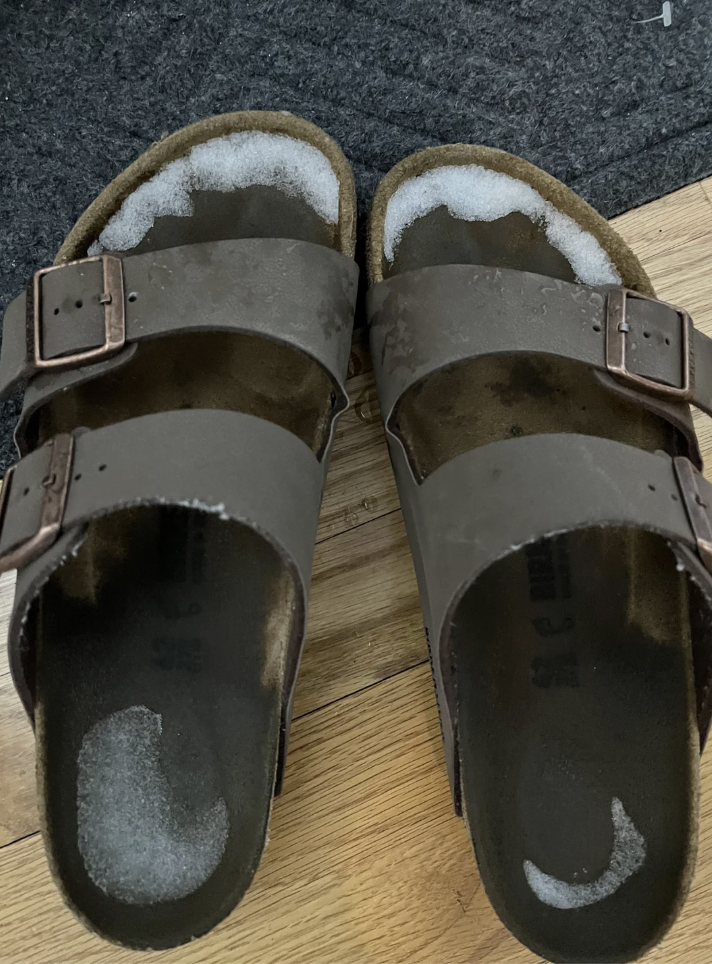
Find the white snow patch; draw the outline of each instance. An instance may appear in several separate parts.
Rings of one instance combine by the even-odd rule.
[[[160,763],[162,718],[144,706],[134,706],[114,713],[93,726],[84,737],[78,758],[77,806],[78,810],[78,844],[89,878],[105,893],[128,904],[147,905],[180,899],[194,892],[216,869],[224,853],[228,831],[228,817],[225,801],[221,798],[202,810],[191,813],[174,803],[171,789]]]
[[[578,281],[587,285],[619,284],[621,278],[607,254],[596,239],[582,228],[571,218],[556,208],[529,185],[511,176],[476,165],[459,165],[434,168],[401,184],[392,195],[387,206],[384,229],[384,254],[391,263],[404,230],[416,220],[441,206],[446,206],[451,216],[468,221],[493,221],[519,211],[544,227],[548,241],[568,259]]]
[[[126,198],[118,212],[110,219],[97,240],[89,248],[90,257],[104,250],[126,251],[138,245],[150,229],[158,216],[188,217],[194,212],[190,192],[201,190],[228,192],[254,185],[273,186],[292,196],[302,197],[327,223],[336,224],[339,214],[339,182],[329,160],[319,149],[304,141],[284,135],[250,130],[223,136],[195,146],[188,155],[170,163]]]
[[[182,500],[175,504],[188,508],[201,511],[212,514],[217,514],[222,521],[229,521],[233,518],[227,511],[224,503],[220,503],[212,505],[195,498],[191,500]]]
[[[548,905],[560,909],[572,909],[594,904],[613,894],[631,876],[643,865],[646,854],[645,840],[636,828],[618,798],[613,798],[611,808],[614,831],[613,847],[608,867],[598,878],[587,883],[571,884],[553,877],[543,872],[529,860],[524,861],[524,871],[528,884],[539,900]]]

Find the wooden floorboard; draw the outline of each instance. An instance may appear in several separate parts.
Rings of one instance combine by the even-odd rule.
[[[11,685],[4,653],[0,661],[0,962],[85,961],[345,962],[458,961],[514,962],[536,960],[500,924],[487,902],[463,825],[451,812],[413,571],[380,423],[370,361],[362,343],[355,344],[348,383],[353,407],[340,420],[321,517],[315,560],[308,639],[298,685],[285,791],[275,805],[268,848],[257,878],[241,907],[206,939],[164,955],[136,955],[102,943],[74,921],[51,884],[37,830],[32,735]],[[712,178],[616,218],[613,223],[640,256],[661,298],[689,307],[699,327],[712,334]],[[708,750],[702,764],[701,844],[696,879],[681,918],[649,960],[701,964],[712,960],[712,764]],[[0,634],[5,632],[12,595],[12,576],[0,578]],[[712,420],[696,417],[704,452],[712,456]]]

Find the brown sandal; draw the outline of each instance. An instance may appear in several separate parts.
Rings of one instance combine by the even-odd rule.
[[[354,260],[355,196],[351,170],[336,144],[315,126],[285,113],[227,114],[193,125],[155,145],[112,183],[82,216],[62,247],[55,267],[38,272],[27,297],[18,297],[5,314],[0,390],[28,381],[17,439],[23,458],[6,477],[2,492],[1,569],[19,568],[9,643],[15,682],[36,727],[41,822],[50,865],[68,904],[87,925],[113,941],[140,948],[167,948],[204,934],[232,910],[251,882],[264,847],[273,794],[280,791],[298,662],[303,644],[314,538],[335,420],[347,405],[345,386],[358,273]]]
[[[681,310],[659,302],[637,259],[606,222],[565,186],[523,160],[490,148],[461,146],[429,149],[398,164],[381,183],[372,205],[369,246],[371,348],[389,445],[417,573],[455,807],[467,821],[487,893],[502,920],[531,950],[553,961],[632,960],[661,938],[684,902],[693,871],[697,841],[698,760],[712,711],[712,488],[698,472],[701,462],[687,401],[712,414],[712,344]]]

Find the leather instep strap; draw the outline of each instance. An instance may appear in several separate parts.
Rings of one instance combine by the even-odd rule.
[[[173,334],[203,331],[231,331],[248,333],[281,341],[310,356],[326,369],[333,382],[336,399],[334,415],[346,407],[347,397],[343,385],[348,363],[351,330],[359,270],[354,261],[326,247],[302,241],[260,238],[216,241],[133,255],[103,255],[40,272],[27,294],[14,299],[5,314],[0,367],[0,396],[8,393],[17,383],[30,379],[25,408],[33,410],[59,392],[111,370],[129,359],[139,341]],[[107,340],[107,322],[121,329],[123,317],[124,339]],[[39,343],[41,359],[60,367],[38,368],[35,357],[35,339]],[[93,352],[93,357],[82,359],[82,353]]]
[[[594,288],[510,269],[465,265],[431,266],[401,274],[373,286],[368,295],[372,350],[384,420],[392,428],[399,399],[413,384],[447,365],[478,356],[518,353],[544,354],[574,360],[614,377],[631,395],[680,426],[680,402],[689,401],[712,416],[712,340],[694,328],[685,311],[619,287]],[[685,391],[685,373],[689,366],[689,388]],[[686,345],[686,334],[690,336],[689,352]]]
[[[666,539],[700,591],[705,612],[700,623],[705,639],[693,639],[693,649],[712,655],[712,487],[686,459],[646,451],[604,438],[572,434],[547,434],[498,441],[461,454],[434,470],[420,485],[401,464],[399,491],[413,551],[438,694],[448,764],[453,788],[457,788],[456,718],[450,633],[457,607],[465,592],[487,568],[526,545],[545,538],[583,528],[613,526],[650,531]],[[698,706],[701,742],[705,738],[710,722],[710,705]],[[705,681],[704,693],[708,693],[710,678]]]
[[[147,505],[174,505],[205,511],[252,527],[271,543],[282,558],[295,583],[295,620],[287,662],[284,703],[286,722],[304,633],[307,595],[325,470],[308,446],[288,430],[252,415],[219,410],[183,410],[147,415],[92,431],[78,431],[72,436],[60,436],[22,459],[5,478],[0,523],[0,555],[6,563],[8,553],[19,551],[21,555],[0,568],[20,566],[9,638],[10,659],[16,684],[30,715],[34,711],[22,656],[23,629],[31,603],[54,570],[81,545],[90,521],[128,507]],[[56,524],[43,543],[22,559],[23,548],[37,535],[49,512]]]

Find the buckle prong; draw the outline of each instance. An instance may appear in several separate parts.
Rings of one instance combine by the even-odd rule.
[[[638,292],[623,288],[609,290],[606,309],[606,369],[614,377],[648,393],[679,401],[692,400],[694,393],[694,329],[692,319],[688,312],[681,308],[649,297]],[[681,354],[682,384],[678,388],[630,371],[627,365],[627,336],[631,330],[626,315],[627,302],[629,298],[653,302],[669,308],[679,316],[681,324],[682,341]]]

